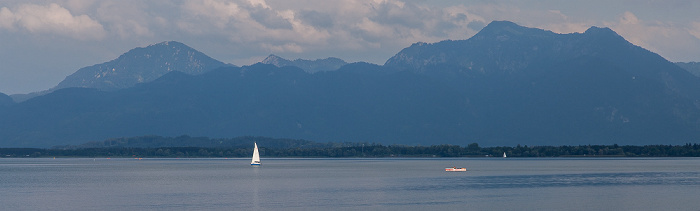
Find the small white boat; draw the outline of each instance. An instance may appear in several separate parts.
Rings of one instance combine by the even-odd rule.
[[[450,172],[464,172],[468,170],[465,168],[460,168],[452,167],[450,168],[445,168],[445,171]]]
[[[503,154],[503,158],[506,158],[507,157],[505,151]]]
[[[261,163],[259,155],[258,148],[256,143],[254,143],[254,150],[252,160],[250,165],[257,166],[261,165]]]

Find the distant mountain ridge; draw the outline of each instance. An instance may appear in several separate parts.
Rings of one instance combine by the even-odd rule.
[[[552,61],[575,58],[582,56],[597,54],[607,54],[606,49],[614,48],[631,48],[636,47],[608,28],[591,27],[585,33],[559,34],[541,29],[524,27],[508,21],[493,21],[471,38],[466,40],[448,40],[430,44],[426,43],[417,43],[402,50],[383,64],[388,67],[407,69],[423,70],[431,68],[446,68],[447,70],[461,72],[465,74],[487,74],[510,73],[522,71],[532,67],[538,68],[542,65],[547,65]]]
[[[676,62],[675,64],[686,70],[694,75],[698,77],[700,77],[700,62]]]
[[[9,96],[3,93],[0,93],[0,107],[3,107],[13,105],[14,103],[13,99]]]
[[[177,71],[193,75],[198,75],[217,68],[232,65],[223,63],[208,56],[182,43],[174,41],[167,41],[143,47],[139,47],[131,50],[121,55],[112,61],[81,68],[72,74],[68,76],[56,86],[48,90],[25,94],[12,95],[15,101],[20,102],[31,98],[49,93],[59,89],[73,87],[94,88],[102,90],[114,90],[132,87],[138,84],[152,81],[172,71]]]
[[[524,27],[505,21],[495,21],[468,40],[449,40],[430,44],[416,43],[400,51],[382,66],[365,63],[346,64],[335,70],[312,73],[294,65],[280,65],[283,60],[272,57],[268,62],[242,67],[222,67],[196,76],[172,71],[153,81],[109,92],[85,88],[67,88],[0,109],[0,146],[25,147],[42,147],[77,144],[117,137],[132,137],[153,134],[160,136],[178,136],[184,134],[217,138],[248,136],[278,137],[323,142],[371,142],[416,145],[479,143],[484,146],[613,144],[634,145],[657,144],[682,144],[700,139],[700,79],[654,53],[630,43],[610,29],[593,27],[583,33],[559,34],[544,30]]]
[[[432,44],[418,43],[404,49],[385,63],[385,67],[411,70],[447,80],[460,80],[460,76],[470,78],[490,78],[494,79],[517,78],[527,81],[569,72],[577,67],[603,64],[615,69],[604,74],[623,74],[634,80],[648,80],[664,87],[665,91],[693,99],[700,99],[700,90],[696,88],[697,78],[657,54],[632,44],[609,28],[591,27],[583,33],[559,34],[544,30],[524,27],[508,21],[494,21],[468,40],[444,41]],[[461,89],[477,89],[461,81],[453,81]],[[590,74],[593,70],[581,70],[583,74]]]
[[[340,59],[334,57],[330,57],[325,59],[307,60],[302,59],[298,59],[291,61],[275,55],[271,54],[260,63],[274,65],[278,67],[291,66],[299,67],[307,72],[312,73],[320,72],[337,70],[344,65],[348,64],[348,63]]]
[[[131,87],[138,83],[150,82],[172,71],[177,71],[192,75],[196,75],[227,65],[206,55],[182,43],[173,41],[167,41],[141,48],[135,48],[123,54],[114,60],[104,63],[82,68],[69,76],[57,85],[56,89],[71,87],[95,88],[103,90],[111,90]]]
[[[439,84],[407,72],[400,72],[389,74],[373,74],[350,69],[312,74],[305,72],[299,68],[288,66],[280,68],[272,65],[258,64],[244,67],[225,67],[197,76],[176,72],[170,73],[152,82],[125,89],[108,92],[84,88],[68,88],[28,100],[6,110],[0,110],[0,124],[8,126],[0,128],[0,146],[14,146],[48,147],[59,145],[71,145],[117,137],[142,136],[139,134],[157,134],[163,136],[178,136],[183,134],[216,138],[235,137],[239,135],[277,137],[312,140],[319,142],[332,141],[341,142],[355,140],[383,140],[388,143],[403,139],[407,143],[417,143],[417,138],[426,140],[435,135],[455,140],[454,134],[448,133],[440,134],[436,132],[447,130],[441,126],[447,124],[452,132],[457,117],[449,112],[459,110],[460,104],[458,95]],[[430,134],[419,128],[435,129]],[[365,65],[354,65],[349,67],[369,67]],[[373,66],[380,71],[381,66]],[[416,112],[418,108],[427,110]]]
[[[657,54],[630,43],[609,28],[592,27],[583,33],[558,34],[545,30],[523,27],[508,21],[494,21],[468,40],[446,41],[430,44],[418,43],[404,49],[385,63],[385,67],[402,69],[437,78],[466,93],[471,103],[481,110],[475,112],[485,118],[478,127],[482,130],[500,128],[519,131],[529,137],[539,137],[549,140],[554,133],[583,141],[597,139],[615,139],[636,136],[641,139],[664,138],[662,131],[686,130],[697,131],[700,127],[698,123],[700,95],[697,78]],[[564,128],[561,124],[577,125],[578,127]],[[489,116],[500,117],[504,121],[499,121]],[[503,139],[513,139],[507,135]],[[546,128],[559,128],[550,131]]]

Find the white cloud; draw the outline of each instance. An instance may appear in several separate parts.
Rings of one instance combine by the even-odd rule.
[[[116,36],[122,39],[144,38],[153,37],[157,33],[152,30],[159,30],[163,31],[167,26],[167,20],[159,16],[159,7],[171,5],[147,4],[141,1],[123,1],[102,1],[97,3],[95,9],[96,18],[100,20],[111,35]]]
[[[394,53],[414,42],[434,42],[446,39],[466,39],[486,24],[484,19],[471,12],[465,7],[433,7],[395,0],[380,1],[342,0],[330,2],[322,1],[299,2],[250,0],[229,1],[219,0],[206,0],[204,1],[187,1],[181,7],[184,15],[178,18],[177,25],[182,31],[200,36],[229,36],[230,41],[244,45],[255,45],[268,50],[305,53],[312,51],[372,50],[379,49],[387,52],[386,59],[390,56],[388,52]],[[471,22],[478,22],[477,27]]]
[[[17,18],[13,12],[6,7],[2,7],[4,8],[0,8],[0,29],[3,28],[13,30],[15,29],[14,25],[17,20]]]
[[[153,36],[153,34],[147,26],[142,25],[138,22],[134,20],[126,20],[124,21],[119,23],[115,23],[111,28],[111,32],[118,34],[120,37],[125,38],[132,36]]]
[[[695,37],[695,38],[700,39],[700,22],[692,22],[689,27],[688,32],[689,33]]]
[[[294,43],[289,43],[278,45],[273,45],[265,43],[264,43],[260,46],[264,49],[268,50],[272,52],[290,52],[299,53],[303,52],[303,48],[300,46]]]
[[[208,0],[203,2],[199,1],[188,1],[181,7],[188,16],[179,17],[178,26],[184,31],[197,34],[212,34],[220,36],[228,36],[231,42],[250,44],[252,43],[265,49],[272,49],[277,52],[281,51],[300,52],[302,48],[300,44],[309,45],[316,43],[323,43],[329,36],[327,32],[307,25],[295,18],[295,11],[283,9],[273,9],[263,1],[240,1],[240,2]]]
[[[98,40],[103,38],[106,34],[102,25],[97,21],[86,15],[78,15],[74,16],[71,12],[57,4],[53,3],[48,5],[26,4],[20,5],[13,11],[6,7],[0,8],[0,27],[8,29],[22,29],[31,33],[46,34],[56,34],[82,40]]]
[[[191,17],[181,17],[183,22],[200,21],[212,21],[210,22],[201,22],[201,25],[205,26],[211,23],[219,29],[223,29],[229,27],[229,23],[233,20],[239,20],[248,18],[249,15],[239,8],[238,4],[231,2],[212,0],[196,1],[194,0],[185,2],[181,7],[184,12]]]
[[[98,2],[98,0],[66,0],[64,4],[62,4],[63,6],[64,7],[75,13],[75,12],[80,13],[86,13],[90,12],[94,5],[94,4]]]
[[[619,19],[620,24],[627,25],[634,25],[639,24],[639,19],[631,12],[627,11],[621,16],[620,21]]]
[[[266,0],[248,0],[249,4],[253,5],[254,6],[260,6],[264,8],[268,9],[271,7],[264,1]]]

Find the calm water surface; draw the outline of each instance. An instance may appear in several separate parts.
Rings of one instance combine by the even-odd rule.
[[[651,158],[634,159],[624,158],[576,158],[532,159],[506,158],[426,159],[263,159],[263,167],[251,167],[248,159],[78,159],[64,158],[60,159],[0,158],[0,203],[4,210],[362,210],[434,210],[438,209],[461,210],[700,210],[700,158]],[[468,172],[445,172],[443,168],[453,166],[469,168]]]

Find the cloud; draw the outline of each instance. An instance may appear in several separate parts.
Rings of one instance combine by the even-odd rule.
[[[433,7],[410,2],[394,0],[380,1],[340,0],[331,2],[319,1],[299,2],[277,1],[245,1],[204,0],[206,1],[187,1],[180,7],[183,15],[177,19],[177,25],[182,31],[200,36],[228,36],[231,42],[250,47],[254,45],[267,50],[295,53],[307,53],[311,51],[322,51],[367,50],[380,49],[384,51],[393,53],[417,41],[436,42],[445,39],[464,39],[480,30],[487,23],[484,19],[468,11],[466,7]]]
[[[283,11],[275,11],[269,8],[269,6],[259,4],[255,4],[254,7],[247,8],[249,11],[250,17],[258,23],[269,29],[292,29],[292,25],[287,18],[283,17],[284,13]]]
[[[249,15],[240,9],[238,4],[230,2],[211,0],[206,0],[202,1],[187,1],[180,7],[186,15],[185,17],[180,17],[182,22],[211,21],[209,22],[201,22],[203,25],[212,24],[218,28],[223,29],[229,27],[229,23],[234,20],[241,20],[247,18]],[[182,29],[189,31],[187,27]]]
[[[65,3],[61,4],[62,6],[75,13],[86,13],[90,12],[93,8],[93,6],[99,1],[103,1],[104,3],[104,0],[66,0]]]
[[[690,23],[688,27],[683,27],[671,22],[651,21],[647,21],[639,18],[631,12],[627,11],[622,14],[616,22],[604,22],[604,24],[618,33],[633,44],[643,47],[653,52],[660,54],[668,59],[677,61],[682,60],[692,60],[694,55],[698,53],[697,49],[700,44],[700,40],[697,39],[697,35],[692,33],[699,32],[693,30],[694,24]],[[700,29],[698,25],[696,29]]]
[[[605,25],[611,28],[624,37],[633,44],[641,46],[646,48],[652,51],[658,51],[658,49],[648,43],[650,41],[655,37],[659,36],[666,29],[661,25],[651,26],[644,22],[639,20],[632,12],[627,11],[620,16],[617,22],[605,22]]]
[[[265,43],[263,43],[261,47],[272,52],[289,52],[300,53],[304,50],[303,49],[302,47],[294,43],[290,43],[274,45]]]
[[[57,4],[53,3],[48,5],[26,4],[20,5],[13,11],[6,7],[0,8],[0,28],[11,30],[25,30],[30,33],[39,34],[56,34],[82,40],[98,40],[104,37],[106,33],[102,25],[97,21],[86,15],[78,15],[74,16],[70,11]]]
[[[291,10],[271,8],[265,1],[226,1],[208,0],[206,1],[188,1],[181,8],[187,15],[180,18],[178,25],[184,31],[200,35],[213,34],[217,36],[228,36],[231,42],[247,45],[256,45],[260,48],[275,51],[302,52],[304,46],[319,44],[325,44],[329,36],[326,31],[316,29],[295,17],[295,12]]]
[[[157,15],[157,10],[150,5],[139,1],[130,1],[126,2],[123,0],[118,2],[112,1],[106,1],[98,2],[95,9],[96,18],[102,22],[110,35],[115,35],[122,39],[138,38],[145,37],[151,37],[155,35],[151,28],[158,26],[158,22],[163,20],[163,18]]]
[[[620,24],[627,25],[634,25],[639,24],[639,20],[632,12],[626,11],[619,20]]]
[[[5,28],[3,29],[7,29],[14,30],[15,28],[14,24],[15,24],[17,18],[16,18],[15,14],[6,7],[2,7],[4,8],[0,8],[0,29]]]
[[[330,14],[325,12],[310,10],[302,10],[295,13],[295,17],[304,23],[312,27],[321,29],[325,29],[332,28],[334,25],[333,16]]]
[[[269,5],[264,1],[266,0],[248,0],[248,3],[253,6],[258,6],[266,9],[270,9]]]
[[[700,39],[700,22],[692,22],[688,28],[688,33],[689,33],[695,37],[695,38]]]

